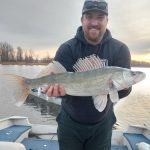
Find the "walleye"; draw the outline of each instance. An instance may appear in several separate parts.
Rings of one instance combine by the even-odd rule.
[[[118,93],[120,90],[131,87],[133,85],[141,81],[146,77],[145,73],[138,71],[133,71],[129,69],[118,67],[112,66],[108,66],[104,67],[102,62],[99,57],[95,56],[96,55],[92,55],[83,59],[79,59],[73,67],[75,71],[76,72],[67,72],[65,68],[58,62],[54,61],[47,66],[36,78],[31,79],[20,76],[9,74],[2,75],[6,77],[7,77],[7,81],[14,91],[14,95],[18,106],[25,102],[25,101],[27,97],[30,92],[30,90],[36,87],[41,87],[46,84],[51,85],[56,84],[56,83],[64,86],[66,93],[66,94],[76,96],[92,96],[95,107],[98,111],[102,112],[106,106],[107,102],[107,97],[108,93],[112,102],[115,103],[119,100]]]

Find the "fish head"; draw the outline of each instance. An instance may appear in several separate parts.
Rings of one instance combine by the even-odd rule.
[[[123,78],[126,83],[129,87],[132,86],[132,85],[137,83],[145,79],[146,75],[144,72],[138,71],[134,71],[130,70],[126,69],[128,70],[123,71]]]

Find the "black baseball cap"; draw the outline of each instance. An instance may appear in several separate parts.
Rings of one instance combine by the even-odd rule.
[[[105,14],[108,15],[108,5],[106,1],[104,0],[85,0],[82,11],[82,14],[85,14],[86,12],[93,11],[100,11]]]

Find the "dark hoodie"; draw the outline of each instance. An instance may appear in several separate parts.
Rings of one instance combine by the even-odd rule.
[[[106,32],[103,37],[102,41],[99,44],[95,45],[88,44],[84,37],[84,33],[83,32],[82,27],[79,27],[76,35],[74,38],[62,44],[59,48],[54,59],[59,62],[65,67],[67,71],[72,72],[74,71],[73,66],[79,58],[83,58],[90,55],[94,54],[98,56],[102,59],[106,59],[108,61],[108,65],[111,66],[117,66],[125,68],[130,68],[130,61],[131,63],[130,53],[127,46],[121,42],[113,38],[112,38],[111,34],[109,30],[106,30]],[[62,97],[62,108],[69,114],[72,119],[81,123],[86,123],[90,124],[99,122],[103,119],[104,119],[110,109],[113,109],[113,105],[108,96],[108,100],[107,105],[103,112],[99,112],[95,107],[91,96],[84,97],[66,95],[66,96]],[[126,96],[130,93],[131,89],[130,87],[128,90],[123,90],[118,92],[119,94],[119,98],[122,98]]]

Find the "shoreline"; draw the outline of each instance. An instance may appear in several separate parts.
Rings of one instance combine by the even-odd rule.
[[[20,62],[15,63],[17,62],[0,62],[0,65],[31,65],[29,66],[36,65],[48,65],[48,63],[41,63],[43,62],[39,63],[40,62],[36,63],[37,62],[32,63]]]
[[[36,66],[41,65],[45,66],[49,64],[51,62],[46,63],[40,62],[36,63],[38,62],[31,63],[21,62],[0,62],[0,65],[25,65],[29,66],[38,65]],[[146,68],[150,68],[150,66],[144,66],[138,65],[140,66],[134,65],[130,66],[133,67],[137,67]]]

